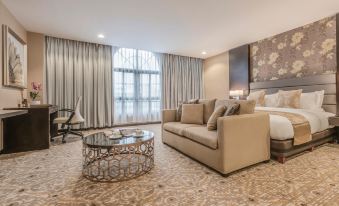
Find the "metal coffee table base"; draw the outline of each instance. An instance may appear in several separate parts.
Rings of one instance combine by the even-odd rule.
[[[90,180],[100,182],[115,182],[132,179],[144,174],[150,171],[154,166],[154,138],[144,142],[139,142],[135,144],[121,145],[117,145],[110,147],[90,147],[86,144],[83,144],[83,176]]]

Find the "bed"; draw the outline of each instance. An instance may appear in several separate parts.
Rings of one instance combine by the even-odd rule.
[[[302,89],[304,93],[324,90],[324,100],[322,105],[323,111],[319,111],[303,109],[278,108],[274,107],[256,107],[256,112],[270,112],[270,124],[271,146],[271,155],[276,158],[280,163],[284,163],[287,158],[291,157],[307,150],[313,151],[315,147],[333,140],[336,134],[335,130],[330,124],[329,126],[328,118],[337,114],[337,103],[336,74],[327,74],[325,75],[321,75],[299,78],[276,80],[271,81],[250,83],[250,92],[266,89],[266,94],[272,94],[277,92],[280,90],[289,90]],[[280,112],[299,115],[305,118],[309,123],[311,132],[311,136],[310,140],[304,143],[296,145],[294,139],[294,131],[291,123],[288,118],[279,115]]]

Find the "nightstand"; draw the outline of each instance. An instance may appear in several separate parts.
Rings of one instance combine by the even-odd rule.
[[[339,143],[339,116],[335,116],[333,117],[329,117],[329,124],[335,126],[336,132],[337,132],[336,137],[337,137],[335,141],[338,143]]]

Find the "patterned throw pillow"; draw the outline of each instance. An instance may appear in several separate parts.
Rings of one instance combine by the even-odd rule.
[[[254,100],[256,101],[256,105],[259,106],[264,106],[265,104],[265,95],[266,91],[265,90],[261,90],[259,91],[251,92],[247,98],[247,100]]]
[[[177,108],[176,115],[176,121],[179,121],[177,122],[181,121],[182,111],[182,105],[185,104],[198,104],[199,100],[200,99],[190,99],[192,100],[180,102]]]
[[[240,108],[240,104],[238,103],[234,103],[230,105],[227,107],[226,113],[225,111],[224,116],[229,116],[238,114],[238,112]]]
[[[278,93],[278,106],[284,108],[300,108],[300,99],[302,91],[302,89],[298,89],[300,90],[293,90],[287,91],[279,90]]]
[[[214,130],[218,129],[217,128],[217,119],[222,116],[225,112],[227,108],[227,107],[223,105],[224,106],[220,106],[214,110],[214,111],[210,117],[207,123],[207,128],[209,131]]]

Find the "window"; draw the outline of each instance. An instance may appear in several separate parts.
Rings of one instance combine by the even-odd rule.
[[[141,50],[124,48],[120,48],[115,53],[113,59],[113,67],[114,107],[114,123],[117,124],[135,122],[145,122],[160,121],[160,68],[159,63],[154,53]]]

